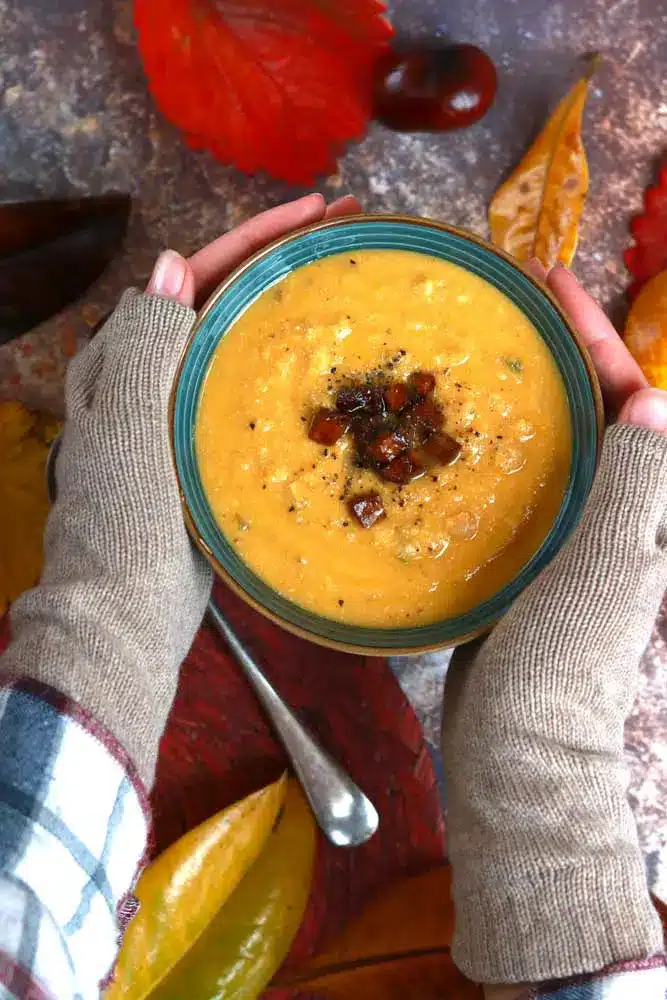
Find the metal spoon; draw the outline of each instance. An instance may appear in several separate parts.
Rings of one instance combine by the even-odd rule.
[[[327,838],[336,846],[357,846],[369,839],[378,830],[379,818],[375,807],[341,767],[323,750],[282,699],[245,648],[211,599],[208,606],[209,616],[235,656],[271,721],[293,765],[319,825]],[[46,461],[46,476],[49,498],[52,503],[56,495],[55,464],[60,444],[60,434],[52,444]]]
[[[292,763],[319,825],[326,837],[336,846],[351,847],[364,843],[376,832],[379,822],[378,814],[372,803],[341,767],[330,757],[293,713],[267,679],[254,659],[248,652],[211,598],[208,607],[209,616],[237,659],[271,721]]]

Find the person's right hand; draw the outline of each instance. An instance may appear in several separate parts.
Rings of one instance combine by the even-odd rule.
[[[179,668],[200,625],[212,585],[212,570],[192,544],[186,529],[170,443],[169,408],[174,379],[196,316],[193,307],[250,255],[277,238],[322,220],[361,211],[358,201],[349,195],[328,206],[321,195],[313,194],[260,214],[219,237],[187,260],[171,249],[160,254],[144,295],[130,289],[99,332],[69,366],[66,394],[67,417],[56,465],[57,495],[47,526],[43,585],[22,596],[13,607],[14,640],[2,661],[6,676],[32,678],[69,697],[111,732],[129,756],[146,788],[152,784],[160,739],[177,686]]]

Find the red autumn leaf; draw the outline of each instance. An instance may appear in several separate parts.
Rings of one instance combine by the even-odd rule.
[[[635,279],[628,291],[629,299],[634,299],[644,284],[651,278],[667,268],[667,162],[662,165],[659,172],[657,184],[647,189],[645,196],[644,212],[633,218],[630,229],[636,243],[625,251],[624,258],[626,266]]]
[[[384,16],[385,7],[381,0],[135,0],[135,19],[142,58],[152,94],[164,115],[184,131],[191,147],[208,149],[219,159],[251,174],[259,170],[291,183],[310,183],[318,175],[333,171],[346,142],[363,136],[372,111],[372,74],[378,57],[385,52],[393,30]]]

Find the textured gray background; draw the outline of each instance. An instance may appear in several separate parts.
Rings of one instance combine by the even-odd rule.
[[[494,57],[501,77],[497,103],[482,123],[464,132],[430,136],[399,135],[377,127],[341,161],[339,174],[323,180],[319,188],[332,197],[352,190],[369,209],[430,215],[485,233],[487,201],[581,67],[580,56],[595,49],[602,52],[605,60],[594,82],[585,119],[585,138],[591,166],[591,187],[575,269],[618,320],[623,313],[622,291],[628,281],[621,261],[630,216],[640,209],[643,190],[667,144],[667,0],[399,0],[391,5],[398,33],[414,38],[435,36],[480,44]],[[84,341],[90,326],[112,305],[124,285],[145,280],[158,250],[167,244],[187,253],[260,209],[298,193],[264,178],[248,178],[181,144],[177,132],[159,117],[147,92],[134,41],[130,0],[0,0],[0,199],[89,194],[115,189],[133,194],[135,206],[125,252],[81,304],[14,344],[0,348],[0,396],[20,396],[33,405],[60,409],[64,366],[63,337]],[[667,660],[663,622],[643,665],[640,696],[627,728],[633,799],[652,876],[667,899],[667,884],[660,861],[667,837]],[[428,657],[420,664],[397,663],[398,675],[420,711],[429,740],[437,742],[440,691],[444,672],[442,657]]]

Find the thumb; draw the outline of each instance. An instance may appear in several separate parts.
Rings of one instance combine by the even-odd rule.
[[[195,286],[193,273],[188,262],[179,254],[171,249],[167,249],[161,253],[155,264],[154,269],[146,289],[147,293],[161,296],[175,300],[186,306],[192,307],[194,303]]]
[[[618,416],[618,422],[652,429],[667,436],[667,392],[659,389],[647,388],[636,392],[625,402]]]

